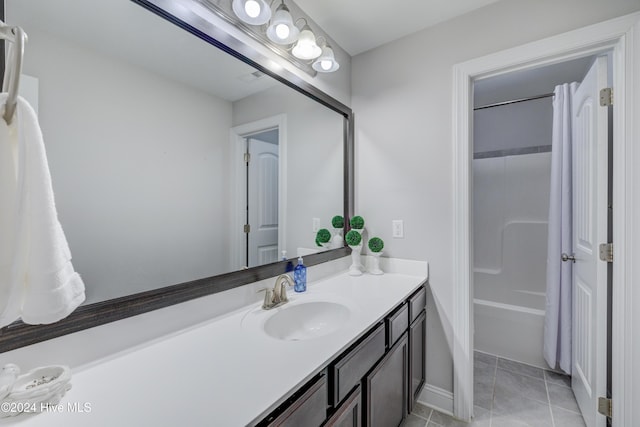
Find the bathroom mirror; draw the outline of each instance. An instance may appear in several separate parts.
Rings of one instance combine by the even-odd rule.
[[[59,216],[73,255],[73,263],[86,285],[87,304],[63,322],[67,325],[66,333],[103,323],[107,311],[113,320],[248,283],[284,272],[283,250],[288,258],[316,252],[314,221],[329,229],[333,215],[349,215],[352,153],[351,110],[285,70],[277,74],[265,67],[269,60],[212,27],[210,33],[184,18],[173,16],[156,5],[163,2],[112,0],[106,2],[30,0],[6,0],[5,22],[23,27],[28,34],[21,89],[38,113],[48,157]],[[305,264],[309,265],[346,255],[346,247],[305,257]],[[17,325],[30,329],[52,327]],[[129,311],[119,309],[126,301]]]

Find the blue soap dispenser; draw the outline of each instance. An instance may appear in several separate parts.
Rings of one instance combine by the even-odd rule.
[[[307,268],[303,263],[303,258],[300,256],[298,259],[297,264],[294,269],[294,290],[297,292],[302,292],[306,291],[306,272]]]

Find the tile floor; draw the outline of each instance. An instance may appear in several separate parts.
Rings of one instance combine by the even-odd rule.
[[[419,404],[403,423],[402,427],[540,427],[585,427],[570,385],[570,378],[556,373],[483,353],[474,352],[474,388],[475,404],[474,411],[475,417],[471,423],[465,423]]]

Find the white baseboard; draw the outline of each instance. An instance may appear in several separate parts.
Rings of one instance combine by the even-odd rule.
[[[453,415],[453,393],[449,391],[430,384],[426,384],[418,397],[417,402],[437,410],[440,412],[445,413],[449,415]]]

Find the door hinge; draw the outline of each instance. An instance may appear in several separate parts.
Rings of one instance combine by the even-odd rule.
[[[599,397],[598,400],[598,412],[603,415],[609,418],[612,418],[612,400],[604,397]]]
[[[600,90],[600,106],[609,106],[613,105],[613,95],[612,88],[605,88]]]
[[[599,245],[599,256],[600,260],[607,262],[613,262],[613,243],[604,243]]]
[[[244,155],[244,161],[245,163],[249,163],[251,157],[249,152],[245,152]]]
[[[250,226],[249,224],[245,224],[243,229],[244,231],[244,233],[250,233]]]

